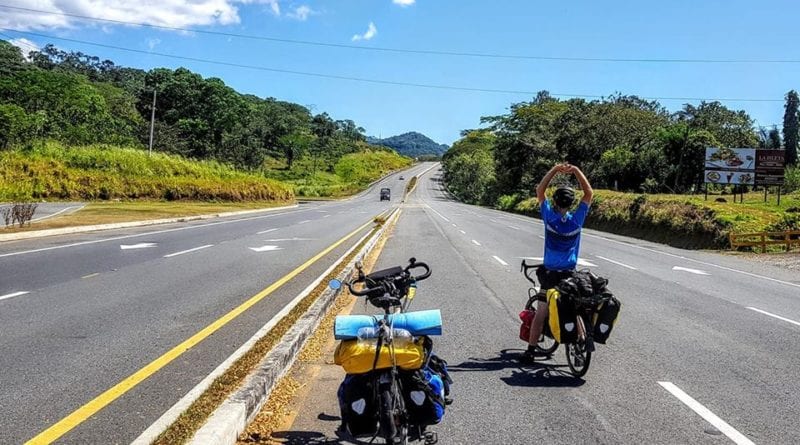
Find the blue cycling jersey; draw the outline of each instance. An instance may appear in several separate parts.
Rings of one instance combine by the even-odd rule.
[[[582,201],[574,213],[568,212],[563,215],[553,210],[549,200],[545,200],[541,207],[541,214],[545,227],[545,234],[544,265],[546,269],[558,271],[571,270],[575,269],[579,253],[581,230],[589,210],[589,205]]]

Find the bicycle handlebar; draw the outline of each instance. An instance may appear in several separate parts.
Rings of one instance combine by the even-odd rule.
[[[521,271],[528,281],[535,285],[536,283],[534,279],[529,274],[530,269],[537,269],[544,265],[541,263],[531,265],[527,264],[526,260],[524,258],[521,263],[520,272]]]
[[[365,275],[359,270],[359,275],[357,279],[345,283],[351,293],[356,296],[366,296],[371,299],[385,296],[387,294],[391,295],[397,293],[396,291],[400,290],[398,285],[403,286],[412,282],[426,280],[431,274],[431,269],[425,262],[417,262],[415,258],[409,259],[409,265],[404,268],[397,267],[376,272],[370,275]],[[361,283],[366,283],[370,281],[377,283],[377,286],[358,289],[354,285]],[[416,276],[411,275],[411,271],[419,268],[424,269],[424,273]]]

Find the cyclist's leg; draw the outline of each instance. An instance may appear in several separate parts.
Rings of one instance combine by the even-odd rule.
[[[549,314],[549,310],[548,305],[540,300],[538,301],[535,316],[530,331],[529,344],[532,346],[536,346],[542,333],[545,321]]]

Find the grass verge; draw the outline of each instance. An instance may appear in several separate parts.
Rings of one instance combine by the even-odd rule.
[[[587,227],[662,243],[682,248],[705,249],[729,249],[728,234],[800,229],[800,195],[794,194],[782,197],[781,205],[777,206],[774,195],[770,197],[770,202],[764,203],[762,193],[746,194],[743,203],[734,203],[731,196],[709,196],[707,202],[702,195],[691,196],[683,195],[654,195],[634,194],[602,190],[597,190],[589,216],[586,223]],[[531,216],[540,216],[538,203],[535,198],[522,199],[512,196],[503,196],[498,201],[497,208]],[[727,202],[717,202],[718,197]]]
[[[11,226],[0,229],[0,233],[10,233],[24,231],[31,231],[69,227],[127,222],[206,215],[247,210],[265,209],[284,205],[287,203],[270,201],[262,202],[248,202],[226,203],[180,201],[176,202],[150,201],[135,201],[107,202],[92,202],[76,212],[39,221],[25,227]]]
[[[169,445],[186,443],[233,391],[235,391],[258,364],[273,348],[317,299],[328,285],[328,280],[324,279],[301,302],[276,324],[269,334],[256,342],[253,348],[236,361],[224,374],[217,378],[203,394],[165,431],[152,443],[155,445]],[[355,256],[373,234],[379,230],[382,222],[376,220],[376,225],[365,239],[331,273],[329,277],[336,277]]]

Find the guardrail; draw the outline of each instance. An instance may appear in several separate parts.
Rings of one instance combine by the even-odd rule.
[[[800,248],[800,230],[791,230],[793,231],[775,232],[766,232],[737,234],[731,233],[729,236],[731,248],[735,250],[741,247],[754,247],[761,246],[761,253],[766,253],[767,246],[774,245],[784,245],[787,252],[791,250],[792,246],[796,245]]]

